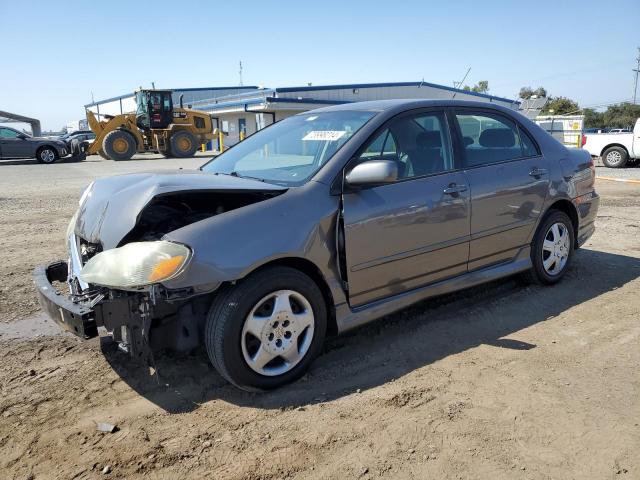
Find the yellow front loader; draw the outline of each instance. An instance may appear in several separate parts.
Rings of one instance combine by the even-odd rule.
[[[100,154],[104,159],[129,160],[135,153],[158,152],[167,157],[190,157],[194,155],[199,145],[203,144],[215,137],[211,117],[205,112],[183,108],[180,100],[180,108],[174,108],[171,90],[140,90],[136,92],[136,113],[124,114],[113,116],[105,115],[103,120],[98,119],[92,111],[86,111],[88,123],[96,138],[86,150],[86,154]]]

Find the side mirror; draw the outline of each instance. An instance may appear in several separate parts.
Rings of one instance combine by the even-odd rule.
[[[24,140],[30,137],[28,137],[28,136],[22,133],[21,133],[17,135],[17,138]]]
[[[395,161],[387,160],[369,160],[355,166],[346,176],[345,180],[348,185],[353,186],[381,185],[395,182],[398,178],[398,166]]]

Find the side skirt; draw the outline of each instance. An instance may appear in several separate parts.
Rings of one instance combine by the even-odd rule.
[[[367,304],[353,309],[346,303],[336,306],[336,319],[339,333],[358,327],[379,318],[405,308],[413,304],[426,299],[464,289],[505,277],[530,269],[532,265],[530,257],[530,245],[522,248],[514,260],[467,273],[390,297]]]

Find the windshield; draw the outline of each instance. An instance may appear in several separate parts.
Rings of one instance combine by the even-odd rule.
[[[224,174],[255,178],[268,182],[288,186],[301,185],[314,175],[356,132],[374,116],[375,112],[355,111],[333,111],[293,116],[279,122],[249,137],[202,167],[204,172]]]

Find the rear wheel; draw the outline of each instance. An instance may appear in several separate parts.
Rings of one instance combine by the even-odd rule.
[[[191,132],[185,131],[178,131],[173,134],[170,139],[170,147],[169,151],[177,158],[193,157],[197,149],[197,141],[195,136]]]
[[[43,146],[36,152],[36,157],[39,163],[51,164],[57,161],[59,157],[58,153],[53,147],[47,146]]]
[[[626,164],[628,160],[628,153],[624,148],[620,147],[609,147],[602,155],[602,160],[604,165],[610,168],[623,168]]]
[[[574,227],[570,219],[564,212],[557,210],[552,210],[543,221],[535,235],[531,250],[532,269],[523,275],[524,279],[531,283],[546,285],[554,284],[561,280],[568,268],[573,257],[575,241]]]
[[[107,156],[114,160],[130,160],[137,150],[135,138],[128,132],[121,130],[115,130],[108,133],[103,140],[103,149]]]
[[[234,286],[228,286],[219,293],[210,310],[205,329],[205,345],[212,363],[222,376],[243,390],[254,391],[273,389],[293,381],[302,376],[321,349],[326,332],[326,306],[323,296],[315,282],[298,270],[286,267],[272,267],[256,273]]]
[[[99,153],[97,154],[103,158],[103,159],[107,160],[111,160],[111,158],[105,153],[103,149],[99,149],[97,153]]]

